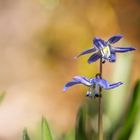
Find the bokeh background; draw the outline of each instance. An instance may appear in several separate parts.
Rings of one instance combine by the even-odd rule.
[[[56,140],[66,133],[73,130],[75,125],[76,115],[79,107],[86,102],[91,102],[85,96],[86,88],[79,86],[74,87],[69,91],[63,94],[62,90],[65,83],[70,80],[75,75],[94,76],[98,71],[98,62],[94,64],[89,65],[86,63],[88,56],[81,57],[77,60],[72,59],[80,52],[87,48],[92,47],[92,39],[96,36],[106,39],[115,34],[123,34],[125,38],[115,45],[118,46],[127,46],[132,45],[138,50],[132,53],[130,53],[117,55],[118,58],[115,64],[106,63],[103,68],[103,76],[111,82],[121,81],[125,83],[122,87],[115,89],[104,95],[105,100],[104,107],[106,111],[106,115],[104,115],[105,125],[104,129],[107,131],[111,128],[112,124],[124,113],[132,97],[132,91],[136,81],[140,78],[139,69],[140,71],[140,63],[139,59],[140,53],[139,49],[140,41],[140,1],[138,0],[82,0],[4,0],[0,0],[0,86],[1,94],[6,93],[0,105],[0,140],[22,140],[22,130],[26,127],[28,128],[30,133],[35,140],[36,133],[42,116],[46,117],[53,132]],[[138,135],[140,128],[139,118],[140,116],[140,110],[138,110],[137,122],[134,127],[134,131],[129,140],[138,140]],[[96,115],[93,124],[96,124]],[[93,130],[97,131],[96,126]]]

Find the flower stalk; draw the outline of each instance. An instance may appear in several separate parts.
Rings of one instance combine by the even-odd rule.
[[[99,102],[98,106],[99,104],[99,109],[98,122],[98,134],[99,140],[103,140],[103,119],[102,106],[102,96],[100,96],[98,102],[99,100],[98,104]]]
[[[102,105],[102,89],[100,86],[99,91],[99,95],[100,95],[98,99],[98,107],[99,111],[98,116],[98,136],[99,138],[97,139],[102,140],[103,140],[103,114],[102,110],[103,112]],[[102,78],[102,58],[100,58],[100,75]]]

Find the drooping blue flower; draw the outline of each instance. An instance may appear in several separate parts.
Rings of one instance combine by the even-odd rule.
[[[132,47],[115,47],[111,45],[117,42],[122,38],[124,37],[121,35],[115,35],[113,36],[112,37],[107,40],[109,41],[105,41],[98,37],[95,37],[93,40],[94,47],[89,49],[85,51],[84,51],[77,56],[78,57],[82,55],[83,55],[95,52],[94,54],[89,57],[88,62],[88,63],[92,63],[99,59],[100,58],[102,58],[103,62],[107,61],[106,60],[110,62],[115,62],[116,60],[116,53],[123,53],[131,51],[133,51],[136,49]]]
[[[98,74],[94,77],[96,78],[89,78],[81,76],[76,76],[72,79],[74,80],[72,80],[65,85],[63,91],[65,91],[72,86],[78,84],[82,84],[88,87],[89,87],[89,89],[87,93],[87,96],[92,97],[92,96],[97,97],[99,96],[99,89],[101,88],[106,89],[106,90],[115,88],[123,84],[122,82],[119,82],[111,84],[106,80],[102,79],[100,75],[101,74]]]

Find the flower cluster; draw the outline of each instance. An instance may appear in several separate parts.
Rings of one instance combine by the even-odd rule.
[[[111,62],[115,62],[116,60],[116,53],[123,53],[135,50],[135,48],[131,47],[115,47],[111,45],[113,44],[120,40],[123,36],[121,35],[116,35],[114,36],[113,36],[106,41],[105,41],[98,37],[96,37],[93,39],[93,43],[94,47],[84,51],[77,56],[77,58],[83,55],[89,54],[90,53],[94,53],[89,57],[88,62],[89,64],[94,62],[101,58],[103,64],[104,63],[107,61]],[[102,74],[95,74],[97,75],[93,78],[89,78],[81,76],[76,76],[69,82],[65,85],[63,90],[65,91],[70,87],[77,84],[82,84],[88,87],[89,87],[89,89],[86,95],[89,97],[95,96],[93,97],[99,97],[100,95],[100,88],[106,89],[112,89],[117,87],[123,84],[122,82],[119,82],[111,84],[106,80],[103,79],[101,75]]]

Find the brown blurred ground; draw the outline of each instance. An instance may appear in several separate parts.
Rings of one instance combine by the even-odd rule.
[[[45,115],[51,123],[51,127],[61,132],[66,130],[70,127],[74,126],[75,115],[78,107],[83,99],[85,94],[78,94],[76,89],[80,88],[81,92],[83,88],[78,87],[69,91],[65,94],[61,92],[64,84],[75,75],[80,74],[84,75],[86,71],[90,73],[85,75],[91,75],[90,70],[97,66],[95,63],[91,68],[86,64],[82,64],[86,62],[85,57],[77,61],[73,60],[73,57],[85,48],[92,46],[92,39],[95,35],[107,38],[114,34],[120,33],[124,34],[128,41],[139,49],[139,26],[140,22],[139,11],[139,5],[138,1],[125,1],[81,0],[76,1],[72,0],[43,0],[12,0],[14,1],[7,0],[3,1],[1,0],[0,3],[1,8],[0,12],[0,87],[1,91],[5,90],[7,94],[3,102],[0,107],[0,140],[11,140],[20,139],[22,130],[24,126],[33,127],[36,122],[38,122],[42,115]],[[139,50],[134,55],[133,80],[134,82],[139,76],[140,63],[139,60]],[[107,76],[110,65],[105,68],[105,75]],[[97,72],[97,68],[94,68],[93,73]]]

